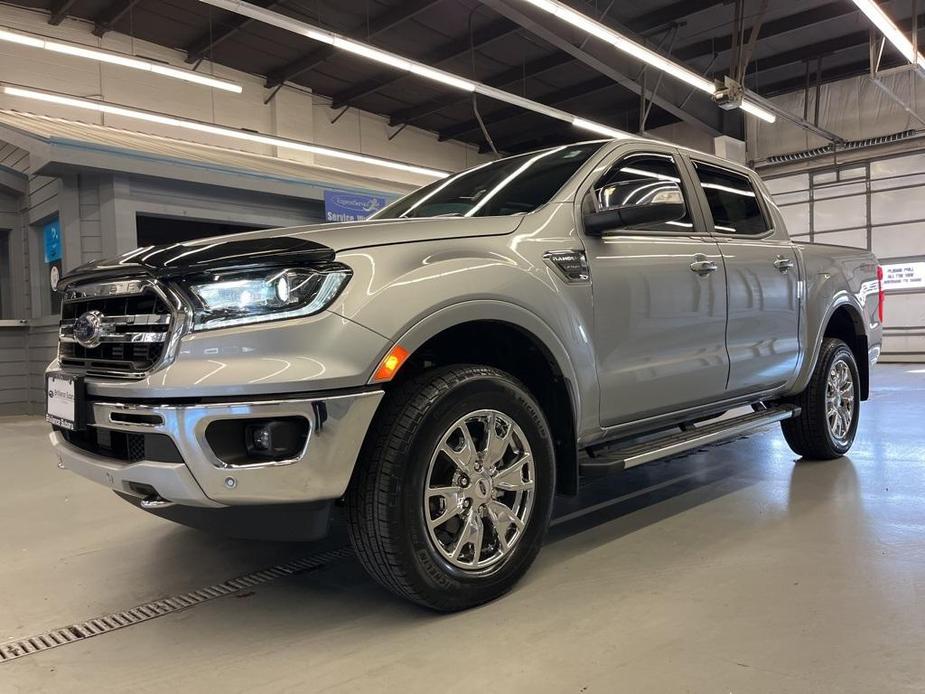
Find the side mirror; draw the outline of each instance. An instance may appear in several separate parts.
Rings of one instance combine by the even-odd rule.
[[[677,221],[685,216],[686,210],[680,188],[675,183],[664,182],[653,190],[650,179],[647,185],[639,187],[634,196],[633,192],[626,196],[626,186],[621,191],[621,197],[628,203],[586,213],[584,218],[585,233],[590,236],[602,236],[609,232]],[[602,196],[606,201],[613,198],[613,192],[605,189]]]
[[[634,205],[597,212],[593,212],[585,215],[584,220],[585,234],[592,236],[603,236],[608,232],[648,225],[661,224],[678,220],[684,217],[686,213],[686,208],[684,204],[672,203],[661,203],[650,205]]]

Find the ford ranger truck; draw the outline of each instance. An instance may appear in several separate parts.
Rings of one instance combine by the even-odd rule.
[[[862,249],[791,242],[779,211],[755,172],[716,157],[641,139],[576,143],[493,161],[432,183],[385,207],[369,221],[299,227],[139,248],[118,258],[85,264],[63,279],[59,353],[47,372],[50,440],[63,467],[99,483],[141,508],[170,520],[237,536],[312,539],[325,534],[333,507],[342,510],[356,555],[375,580],[401,596],[441,612],[469,608],[506,593],[528,569],[542,545],[556,494],[576,494],[581,474],[626,468],[688,451],[778,422],[794,453],[810,459],[835,459],[850,450],[880,347],[883,297],[876,258]]]

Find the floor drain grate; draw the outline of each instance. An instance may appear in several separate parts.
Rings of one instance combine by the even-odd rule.
[[[189,592],[145,603],[128,609],[36,635],[0,644],[0,663],[9,661],[86,639],[147,621],[201,604],[211,600],[271,582],[277,579],[321,568],[335,561],[352,556],[352,550],[345,547],[292,561],[231,579]]]

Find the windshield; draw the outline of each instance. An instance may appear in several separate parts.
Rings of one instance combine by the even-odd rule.
[[[503,216],[529,213],[548,202],[553,196],[601,146],[603,141],[564,146],[498,160],[451,176],[424,187],[395,202],[375,215],[373,219],[383,219],[447,216],[469,217],[476,216]]]

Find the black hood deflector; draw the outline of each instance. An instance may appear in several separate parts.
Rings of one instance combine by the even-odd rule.
[[[224,241],[217,239],[210,243],[208,240],[147,247],[130,252],[114,259],[96,261],[79,266],[60,281],[59,288],[77,281],[115,276],[151,276],[160,278],[222,270],[323,264],[334,259],[335,253],[331,248],[314,241],[286,236]]]

